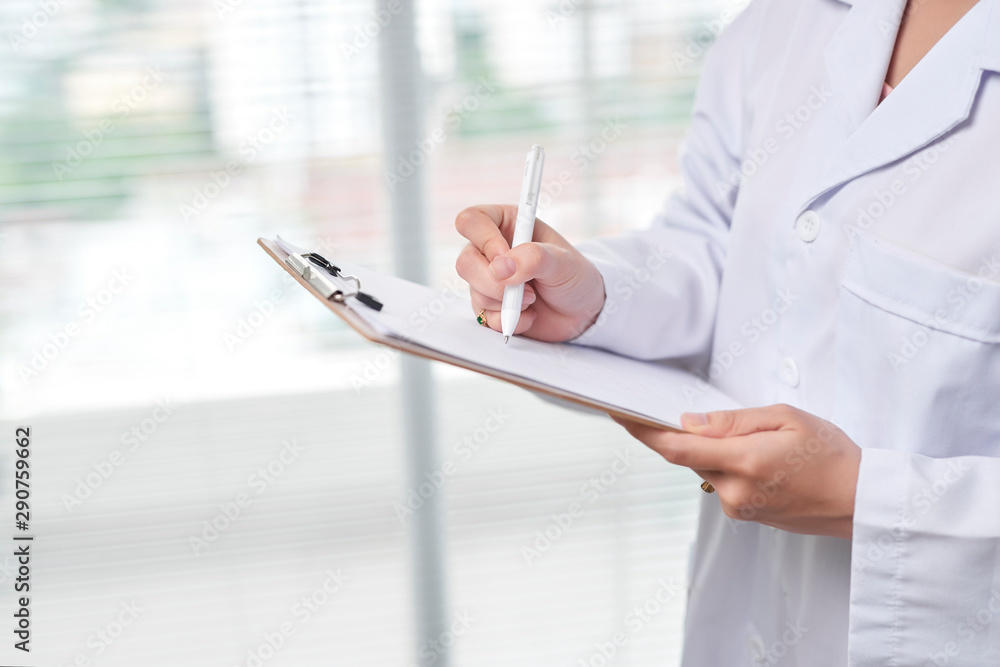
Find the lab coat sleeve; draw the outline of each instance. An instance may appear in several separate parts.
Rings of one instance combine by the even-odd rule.
[[[896,665],[932,665],[965,666],[1000,665],[1000,459],[980,456],[937,459],[900,451],[865,449],[862,456],[854,519],[850,603],[849,664],[853,666]]]
[[[604,279],[606,303],[595,323],[573,342],[603,348],[628,356],[644,359],[680,358],[707,353],[710,348],[730,222],[738,190],[745,129],[745,72],[752,55],[761,1],[751,4],[722,34],[707,56],[695,101],[692,120],[678,159],[684,188],[670,197],[651,226],[643,231],[582,243],[579,249],[597,266]]]

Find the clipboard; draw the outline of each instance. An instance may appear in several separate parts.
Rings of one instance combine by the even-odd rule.
[[[546,343],[516,336],[505,347],[501,334],[476,323],[469,301],[421,285],[337,261],[336,265],[319,254],[297,249],[284,242],[259,238],[257,244],[304,288],[365,339],[413,355],[445,363],[495,378],[561,402],[658,428],[680,431],[680,413],[740,408],[740,404],[694,374],[668,364],[633,359],[602,350],[565,343]]]

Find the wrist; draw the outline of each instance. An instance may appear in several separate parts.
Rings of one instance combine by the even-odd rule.
[[[606,292],[602,276],[596,267],[592,267],[597,276],[597,284],[592,293],[599,294],[599,298],[588,308],[575,327],[572,336],[567,340],[572,340],[583,336],[595,326],[599,320],[604,308],[606,301]]]

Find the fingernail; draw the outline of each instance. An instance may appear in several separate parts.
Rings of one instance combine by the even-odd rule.
[[[515,273],[516,267],[512,259],[503,256],[495,259],[490,265],[490,270],[496,280],[503,280],[510,277]]]
[[[684,413],[682,416],[682,423],[686,426],[705,426],[708,422],[707,414],[702,413]]]

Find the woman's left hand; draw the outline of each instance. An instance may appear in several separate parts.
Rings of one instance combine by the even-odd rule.
[[[862,450],[832,423],[785,404],[760,408],[683,415],[683,425],[688,433],[678,433],[618,420],[632,435],[672,463],[691,468],[714,486],[726,515],[734,519],[757,522],[795,533],[835,536],[850,539],[852,535],[855,496]]]

